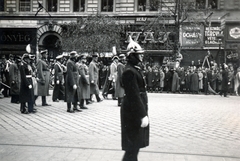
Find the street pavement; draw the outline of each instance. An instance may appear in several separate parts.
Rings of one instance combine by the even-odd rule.
[[[120,109],[117,105],[117,101],[110,99],[106,99],[98,104],[95,100],[94,104],[88,105],[88,109],[82,112],[70,113],[66,113],[66,103],[62,101],[58,102],[51,102],[51,96],[47,96],[47,102],[53,106],[41,106],[41,97],[38,98],[36,107],[39,111],[35,114],[21,114],[19,110],[19,104],[10,104],[10,97],[0,99],[0,161],[121,161],[124,151],[121,150]],[[138,157],[140,161],[240,161],[240,97],[235,96],[231,96],[227,98],[216,95],[201,95],[181,94],[159,93],[149,93],[150,141],[150,146],[141,149]]]

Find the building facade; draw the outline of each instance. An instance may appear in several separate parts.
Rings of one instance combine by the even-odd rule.
[[[56,57],[60,52],[58,43],[62,41],[61,36],[62,31],[61,24],[78,21],[80,17],[85,17],[99,13],[118,18],[119,22],[127,25],[126,35],[130,35],[144,47],[149,57],[149,61],[154,64],[162,64],[165,58],[170,56],[176,52],[176,48],[180,48],[183,56],[182,65],[187,66],[192,61],[203,60],[208,50],[210,50],[216,60],[220,63],[230,61],[237,62],[239,57],[238,51],[240,39],[240,25],[239,14],[240,2],[237,0],[0,0],[0,55],[18,54],[20,55],[26,52],[26,46],[30,43],[33,54],[37,53],[42,49],[47,49],[51,58]]]

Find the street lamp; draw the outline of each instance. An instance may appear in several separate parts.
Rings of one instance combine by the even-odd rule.
[[[217,55],[218,59],[218,64],[220,64],[220,61],[219,54],[221,50],[221,46],[223,42],[224,36],[222,33],[218,33],[220,34],[217,34],[216,39],[218,40],[219,46],[219,50]],[[224,61],[225,63],[225,59],[224,57]]]

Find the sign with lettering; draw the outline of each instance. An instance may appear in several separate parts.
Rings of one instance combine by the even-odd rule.
[[[221,30],[221,27],[213,24],[212,25],[211,27],[205,27],[204,39],[204,43],[206,47],[215,47],[219,46],[219,43],[224,42],[222,41],[224,40],[220,41],[217,39],[217,35],[220,34]]]
[[[35,28],[0,28],[0,45],[25,45],[33,43],[33,41],[36,41],[36,33],[37,29]]]
[[[227,25],[226,29],[227,27],[226,35],[227,33],[227,40],[230,40],[234,42],[240,42],[240,26],[238,25]]]
[[[186,25],[182,26],[181,38],[182,40],[182,47],[196,48],[200,48],[203,47],[204,28],[203,25],[198,26],[196,25]]]

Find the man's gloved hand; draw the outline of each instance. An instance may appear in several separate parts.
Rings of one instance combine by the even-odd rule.
[[[73,86],[73,89],[77,89],[77,85],[75,83]]]
[[[142,128],[147,127],[149,123],[149,120],[148,116],[145,116],[145,117],[141,119],[141,126]]]
[[[91,84],[94,84],[94,81],[92,79]]]
[[[56,84],[59,84],[61,82],[58,80],[57,79]]]
[[[29,85],[28,88],[31,89],[32,89],[32,85]]]

